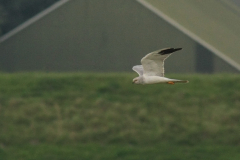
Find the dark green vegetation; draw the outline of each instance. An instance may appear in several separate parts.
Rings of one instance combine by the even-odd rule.
[[[1,73],[0,78],[0,159],[90,159],[127,159],[131,160],[150,159],[163,160],[184,159],[215,159],[219,160],[224,159],[236,160],[240,158],[240,75],[169,75],[177,79],[187,79],[191,82],[187,84],[166,85],[162,84],[140,86],[131,84],[132,80],[137,74],[113,74],[75,73],[69,74],[23,73],[9,74]]]

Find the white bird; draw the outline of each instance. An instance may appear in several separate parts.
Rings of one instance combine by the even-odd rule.
[[[132,69],[139,74],[139,77],[134,78],[133,81],[134,84],[146,84],[165,83],[169,84],[182,83],[187,83],[190,81],[184,80],[171,79],[164,77],[164,60],[167,58],[174,52],[183,49],[181,48],[166,48],[164,49],[158,50],[150,53],[148,54],[144,57],[141,60],[142,65],[138,65],[134,66],[133,67]]]

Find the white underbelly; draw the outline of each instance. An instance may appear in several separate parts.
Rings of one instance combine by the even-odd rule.
[[[144,79],[145,84],[149,84],[160,83],[164,83],[169,82],[169,79],[164,77],[154,76],[145,76]]]

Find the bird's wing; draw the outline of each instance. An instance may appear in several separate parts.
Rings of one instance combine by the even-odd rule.
[[[134,65],[132,69],[140,75],[138,76],[142,76],[143,74],[143,66],[141,65],[136,65],[135,67]]]
[[[152,52],[148,54],[140,60],[143,66],[143,75],[152,76],[159,76],[164,77],[164,60],[170,56],[171,54],[172,53],[176,51],[183,49],[181,48],[165,48],[167,49],[163,49]]]

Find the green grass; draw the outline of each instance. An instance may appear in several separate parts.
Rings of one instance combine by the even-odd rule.
[[[188,79],[191,83],[170,85],[161,84],[140,86],[131,84],[132,80],[136,74],[120,73],[122,74],[86,73],[18,73],[12,74],[0,73],[0,159],[126,159],[170,159],[240,159],[240,135],[240,75],[172,75],[168,76],[178,79]]]
[[[128,145],[106,145],[96,144],[74,145],[51,145],[42,144],[35,146],[19,146],[16,150],[16,147],[9,147],[7,151],[15,154],[2,155],[2,159],[7,159],[16,160],[14,159],[23,160],[59,160],[74,160],[78,159],[91,160],[129,160],[149,160],[147,159],[156,160],[184,160],[188,159],[193,160],[214,160],[212,159],[221,160],[239,160],[240,155],[239,151],[240,147],[232,146],[207,146],[199,145],[201,146],[167,145],[134,146]]]

